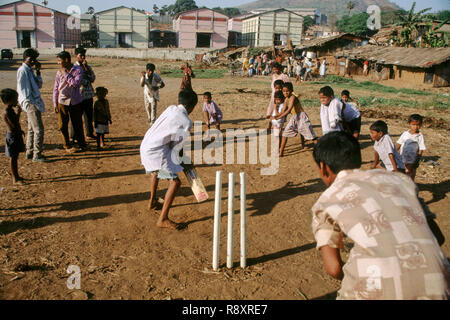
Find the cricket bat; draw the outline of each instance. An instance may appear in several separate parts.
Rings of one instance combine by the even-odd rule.
[[[193,167],[188,167],[190,168],[185,168],[183,171],[188,181],[192,191],[196,198],[199,203],[207,200],[208,199],[208,195],[206,190],[195,168]]]

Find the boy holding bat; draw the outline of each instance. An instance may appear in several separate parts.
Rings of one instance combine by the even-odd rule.
[[[168,189],[165,195],[164,202],[157,226],[161,228],[180,229],[181,225],[176,223],[169,219],[168,214],[173,201],[181,183],[177,175],[183,168],[176,160],[177,147],[189,133],[192,126],[192,122],[188,116],[193,110],[198,101],[197,93],[187,90],[181,90],[178,95],[178,105],[169,106],[160,116],[153,125],[147,132],[141,144],[140,149],[141,161],[146,171],[151,177],[151,187],[150,194],[149,209],[155,209],[159,206],[156,197],[156,192],[159,179],[166,179],[170,181]]]

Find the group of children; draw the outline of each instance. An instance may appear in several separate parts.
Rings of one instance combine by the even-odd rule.
[[[71,57],[68,52],[64,51],[57,55],[59,68],[54,86],[53,95],[54,110],[58,117],[58,125],[63,137],[64,147],[68,152],[74,152],[75,148],[70,148],[70,143],[68,131],[69,121],[78,128],[75,138],[80,146],[81,150],[86,150],[86,146],[82,124],[83,103],[73,104],[74,98],[75,97],[82,102],[84,86],[83,77],[83,68],[79,66],[80,62],[76,65],[71,63]],[[25,146],[23,136],[25,134],[20,127],[20,117],[22,109],[27,112],[30,112],[30,98],[26,97],[22,97],[23,102],[19,103],[19,95],[17,91],[13,89],[8,88],[1,91],[1,100],[5,106],[4,117],[3,115],[7,130],[5,148],[5,155],[10,158],[10,167],[13,184],[24,184],[23,179],[19,176],[18,169],[18,158],[20,153],[25,151]],[[93,120],[96,132],[97,145],[98,151],[105,147],[104,140],[104,135],[109,133],[109,124],[112,123],[108,100],[106,98],[108,91],[105,87],[97,87],[95,93],[97,100],[93,107]],[[40,73],[40,63],[36,60],[39,54],[32,48],[34,63],[29,66],[32,75],[31,66],[36,65],[36,72]],[[47,162],[46,158],[39,154],[37,157],[33,157],[33,161],[38,161]],[[29,59],[29,53],[24,52],[24,65]],[[34,89],[32,95],[40,97],[39,89]],[[32,118],[28,117],[28,126],[30,131]],[[77,59],[80,54],[85,60],[85,50],[77,55]],[[21,89],[22,94],[27,94],[30,90],[25,90]],[[23,81],[19,79],[18,84],[23,86]],[[27,140],[32,139],[33,135],[29,134]],[[32,159],[29,154],[27,149],[27,158]],[[44,136],[41,134],[41,143]],[[77,121],[75,121],[75,113],[77,116]],[[87,133],[93,137],[91,132]],[[83,64],[87,65],[84,59]],[[17,111],[13,110],[17,106]]]
[[[398,140],[395,147],[389,135],[387,124],[382,120],[377,121],[370,126],[370,137],[374,142],[375,156],[372,168],[382,167],[389,171],[399,171],[407,174],[414,180],[419,163],[423,152],[426,148],[423,135],[420,131],[423,119],[419,114],[413,114],[408,119],[409,130],[405,131]],[[270,122],[274,136],[279,137],[280,148],[279,153],[281,158],[284,154],[285,147],[288,138],[300,135],[301,143],[301,150],[305,145],[305,139],[317,143],[317,138],[308,116],[302,107],[300,101],[293,91],[293,83],[275,80],[273,84],[274,91],[273,96],[273,112],[266,117]],[[333,131],[345,131],[353,136],[358,140],[360,135],[361,127],[361,114],[358,109],[359,103],[351,97],[349,90],[342,90],[340,99],[335,97],[333,89],[328,85],[319,90],[320,110],[320,116],[323,135]],[[287,126],[283,129],[286,118],[292,112],[292,116]]]

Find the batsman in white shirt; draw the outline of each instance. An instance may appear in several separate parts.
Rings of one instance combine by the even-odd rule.
[[[151,175],[151,185],[149,205],[149,209],[158,209],[159,204],[156,198],[156,192],[159,179],[165,179],[170,180],[169,186],[165,196],[157,226],[162,228],[179,229],[182,225],[174,222],[168,218],[169,210],[181,183],[177,173],[184,169],[180,164],[177,146],[183,142],[184,138],[190,134],[189,132],[192,126],[192,122],[188,116],[194,109],[198,101],[197,93],[187,90],[181,90],[178,96],[178,105],[169,106],[160,116],[153,125],[147,132],[141,144],[140,149],[141,161],[147,173]]]

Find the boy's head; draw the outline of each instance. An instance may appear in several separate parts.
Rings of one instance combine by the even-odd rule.
[[[281,64],[277,62],[273,64],[272,69],[274,74],[280,74],[282,69]]]
[[[329,186],[333,183],[338,173],[343,170],[357,169],[361,167],[362,161],[360,146],[357,140],[350,134],[338,131],[329,133],[321,138],[314,147],[313,156],[319,170],[319,175],[326,185]]]
[[[326,87],[322,87],[319,91],[319,98],[322,105],[328,106],[330,103],[334,98],[334,93],[333,89],[329,86],[324,86]]]
[[[78,62],[81,63],[85,60],[86,56],[86,49],[82,47],[77,47],[74,52]]]
[[[282,80],[277,80],[274,82],[274,86],[275,92],[278,91],[282,91],[283,85],[284,85],[284,81]]]
[[[7,106],[14,106],[18,104],[18,93],[13,89],[7,88],[2,90],[1,89],[0,95],[2,102]]]
[[[203,95],[203,100],[208,103],[210,103],[212,99],[212,96],[211,92],[205,92]]]
[[[292,94],[293,90],[293,86],[292,83],[288,82],[287,82],[283,84],[283,89],[282,91],[285,98],[289,98]]]
[[[342,99],[346,102],[348,102],[350,96],[350,92],[347,90],[343,90],[341,93],[341,95]]]
[[[387,123],[381,120],[379,120],[375,122],[370,126],[370,135],[372,140],[375,141],[379,141],[384,135],[388,133],[388,128]]]
[[[186,107],[186,109],[189,115],[192,111],[193,111],[195,106],[198,102],[198,97],[196,93],[194,91],[190,90],[181,90],[178,95],[178,103]]]
[[[24,51],[23,56],[24,63],[25,63],[30,66],[33,66],[37,60],[39,53],[38,51],[32,48],[29,48]]]
[[[276,105],[279,105],[283,103],[285,99],[284,95],[282,91],[278,91],[274,93],[274,101]]]
[[[63,51],[57,54],[58,65],[61,67],[67,68],[70,66],[71,62],[71,57],[70,53],[66,51]]]
[[[150,75],[154,72],[156,67],[155,66],[153,63],[149,63],[146,65],[146,69],[147,75],[151,76]]]
[[[108,90],[104,87],[97,87],[96,90],[96,94],[99,99],[104,99],[108,93]]]
[[[408,122],[410,130],[409,129],[410,133],[414,134],[419,132],[423,122],[423,118],[421,115],[417,114],[413,114],[409,117]]]

